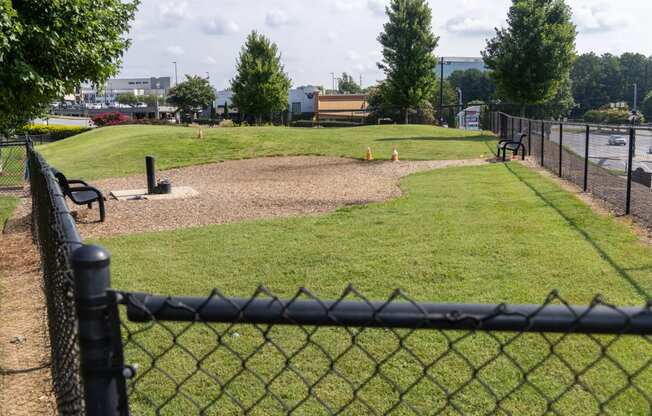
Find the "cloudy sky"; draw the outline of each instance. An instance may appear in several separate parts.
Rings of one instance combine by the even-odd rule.
[[[173,60],[178,62],[179,78],[184,74],[210,74],[211,83],[219,89],[227,87],[233,75],[237,56],[247,34],[253,29],[264,33],[279,45],[285,67],[295,86],[307,84],[331,86],[331,72],[353,74],[357,80],[361,74],[364,87],[382,78],[375,64],[380,58],[380,49],[376,39],[385,20],[384,11],[386,0],[143,0],[130,35],[134,43],[126,54],[121,76],[130,77],[153,76],[174,76]],[[652,14],[652,0],[567,0],[573,9],[575,22],[578,28],[577,48],[579,52],[616,53],[631,51],[652,55],[652,31],[649,27],[649,19]],[[479,56],[494,27],[504,24],[510,0],[429,0],[433,13],[433,31],[441,38],[435,54],[442,56]]]

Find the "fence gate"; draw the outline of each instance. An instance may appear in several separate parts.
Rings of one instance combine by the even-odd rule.
[[[22,189],[25,178],[26,142],[22,140],[11,140],[9,141],[0,141],[0,193],[7,192],[17,191]]]

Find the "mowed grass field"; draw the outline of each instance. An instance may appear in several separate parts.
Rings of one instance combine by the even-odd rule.
[[[0,196],[0,232],[2,232],[5,223],[11,216],[19,201],[19,198],[15,197],[10,197]]]
[[[360,158],[365,156],[367,147],[371,147],[376,159],[387,159],[391,158],[392,146],[397,145],[401,159],[446,160],[479,158],[491,155],[495,148],[495,138],[487,133],[465,131],[428,126],[413,125],[407,126],[372,126],[349,128],[323,129],[272,127],[225,128],[203,129],[205,139],[197,140],[197,128],[169,126],[135,126],[131,125],[97,129],[59,142],[40,146],[39,149],[50,163],[70,176],[91,179],[121,176],[144,172],[144,156],[149,155],[157,156],[157,169],[165,169],[228,160],[267,156],[308,155],[321,155]]]
[[[263,284],[280,297],[290,297],[303,285],[322,299],[336,299],[350,282],[371,300],[383,300],[398,286],[417,301],[483,303],[542,303],[553,288],[570,304],[588,304],[598,292],[612,304],[642,306],[652,291],[652,247],[643,244],[626,225],[593,213],[590,208],[550,180],[517,164],[445,169],[413,175],[401,181],[405,196],[385,203],[342,209],[324,216],[257,221],[167,232],[106,238],[98,242],[113,251],[113,285],[118,289],[162,294],[207,296],[214,287],[227,296],[247,297]],[[273,414],[295,409],[293,414],[370,414],[369,406],[379,414],[413,414],[413,408],[427,415],[445,407],[443,414],[485,414],[490,413],[543,414],[550,409],[563,414],[649,414],[649,403],[638,390],[623,388],[633,382],[643,391],[652,391],[649,340],[633,337],[499,334],[425,331],[400,331],[341,329],[168,324],[162,325],[127,325],[126,361],[141,366],[131,394],[132,411],[138,414],[190,414],[206,407],[206,414],[241,414],[243,409],[256,408],[251,414]],[[604,351],[618,364],[603,358]],[[598,401],[609,402],[601,410]]]

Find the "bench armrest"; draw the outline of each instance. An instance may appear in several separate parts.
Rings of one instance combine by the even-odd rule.
[[[102,197],[103,195],[101,191],[94,187],[90,186],[79,186],[77,187],[73,187],[69,188],[69,189],[71,193],[75,192],[90,191],[94,192],[99,196],[97,197]]]
[[[85,186],[89,186],[89,184],[83,180],[79,179],[74,179],[72,180],[67,180],[68,184],[81,184]]]

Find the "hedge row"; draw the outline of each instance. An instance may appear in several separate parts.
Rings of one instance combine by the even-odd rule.
[[[52,140],[61,140],[84,132],[90,130],[90,127],[80,126],[58,125],[46,125],[28,124],[17,130],[17,134],[40,135],[49,135]]]

